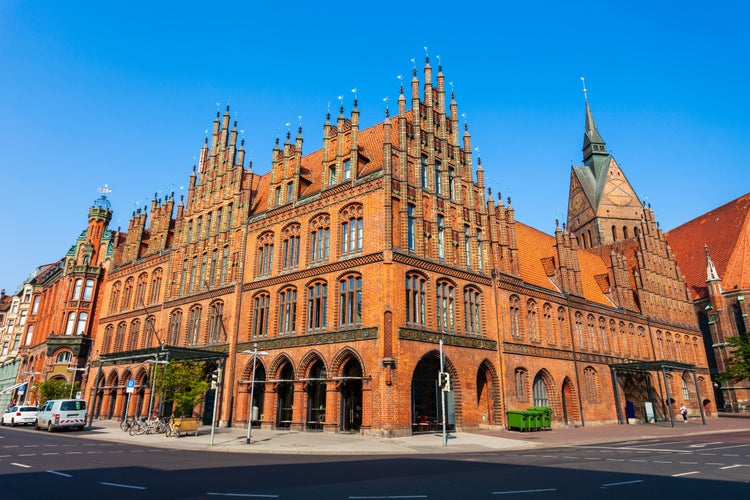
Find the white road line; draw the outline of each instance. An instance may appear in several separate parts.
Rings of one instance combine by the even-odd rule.
[[[573,456],[562,456],[562,458],[567,459],[577,459],[577,457]]]
[[[679,464],[688,465],[696,465],[699,463],[697,462],[678,462]]]
[[[36,456],[36,453],[27,453],[25,454],[18,454],[19,457],[25,457],[32,456]]]
[[[66,455],[77,454],[83,454],[83,452],[78,451],[74,451],[72,452],[65,452]]]
[[[647,460],[641,459],[629,459],[630,462],[638,462],[642,463],[647,462]]]
[[[735,465],[720,467],[721,471],[722,470],[730,469],[740,467],[747,466],[743,464],[733,464]]]
[[[49,470],[46,472],[53,474],[68,478],[73,477],[73,475],[61,472],[50,470]]]
[[[595,460],[599,461],[603,459],[596,457],[584,457],[584,460]]]
[[[653,461],[653,463],[655,463],[670,464],[674,462],[670,461]]]
[[[701,472],[699,471],[690,471],[692,472],[688,472],[676,474],[671,475],[671,477],[678,477],[690,475],[698,474]]]
[[[600,485],[600,488],[605,489],[612,486],[617,486],[633,484],[640,483],[644,482],[644,480],[632,480],[634,481],[629,481],[613,483],[608,483]]]
[[[0,455],[0,458],[6,458],[12,456],[8,454],[9,455]]]
[[[42,453],[43,457],[44,456],[59,455],[59,452],[45,452],[47,453]]]
[[[208,492],[207,491],[206,495],[211,496],[221,496],[240,497],[263,498],[276,498],[280,497],[277,495],[251,494],[235,493]],[[374,497],[360,497],[363,498],[376,498]],[[378,497],[381,498],[391,498],[391,497]],[[359,497],[348,497],[351,498],[361,498]],[[392,497],[395,498],[399,497]]]
[[[543,489],[523,490],[505,491],[495,492],[490,493],[493,495],[518,494],[521,493],[531,493],[552,492],[557,491],[557,488],[551,488],[547,489]]]
[[[723,463],[717,463],[707,462],[706,465],[718,465],[720,466],[725,464]]]
[[[28,465],[19,463],[11,463],[10,465],[16,466],[24,468],[29,468],[32,466]]]
[[[724,442],[711,442],[707,443],[704,443],[692,444],[687,447],[694,448],[700,448],[711,445],[721,444]]]
[[[27,448],[32,448],[32,447],[34,448],[40,446],[38,445],[25,445],[22,447]]]
[[[146,487],[142,486],[128,485],[116,483],[103,482],[99,482],[99,484],[109,486],[119,487],[123,488],[134,489],[143,490],[147,489]]]

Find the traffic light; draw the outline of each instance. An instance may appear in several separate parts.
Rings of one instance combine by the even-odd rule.
[[[217,369],[209,373],[209,380],[212,389],[215,389],[217,385],[221,383],[221,376],[222,374],[220,369]]]
[[[451,391],[450,384],[450,376],[448,372],[439,372],[439,386],[443,392],[449,392]]]

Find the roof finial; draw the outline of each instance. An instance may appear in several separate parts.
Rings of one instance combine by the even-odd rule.
[[[404,90],[403,83],[403,76],[404,75],[400,74],[396,76],[399,81],[400,90],[400,94],[403,94]]]
[[[387,96],[382,99],[382,100],[385,104],[386,117],[387,116],[388,116],[389,111],[388,102],[388,98]]]
[[[109,190],[108,184],[103,184],[105,185],[101,188],[97,188],[97,191],[103,195],[104,196],[105,196],[109,193],[112,192],[110,188]]]
[[[410,61],[412,62],[413,66],[413,71],[416,72],[416,58],[411,58]]]
[[[426,46],[422,47],[424,48],[426,56],[425,57],[426,62],[429,63],[429,58],[428,47]]]
[[[584,77],[580,77],[581,82],[582,81],[584,97],[586,102],[588,102],[587,95],[587,89],[585,83],[585,79]]]

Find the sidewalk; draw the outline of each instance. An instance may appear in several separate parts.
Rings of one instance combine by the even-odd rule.
[[[707,425],[702,425],[699,420],[692,420],[688,423],[676,422],[673,429],[669,423],[591,426],[576,428],[556,428],[550,431],[522,432],[500,430],[494,431],[459,432],[449,436],[447,446],[443,446],[442,434],[425,434],[395,438],[387,438],[346,434],[252,429],[252,444],[246,444],[247,428],[216,428],[212,446],[209,426],[200,427],[198,436],[189,435],[178,438],[167,438],[164,434],[132,436],[120,430],[118,421],[95,421],[92,429],[74,434],[84,438],[175,449],[254,453],[347,455],[378,455],[470,453],[558,446],[705,434],[727,431],[750,431],[750,417],[720,417],[707,420]]]

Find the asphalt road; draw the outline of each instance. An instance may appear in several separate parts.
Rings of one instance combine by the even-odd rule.
[[[0,499],[31,498],[214,498],[221,497],[299,499],[485,499],[511,496],[529,498],[673,498],[677,495],[692,499],[725,496],[732,499],[750,498],[750,432],[715,434],[672,439],[656,439],[492,453],[361,457],[353,456],[270,455],[174,450],[85,439],[85,432],[47,433],[30,429],[0,428]]]

